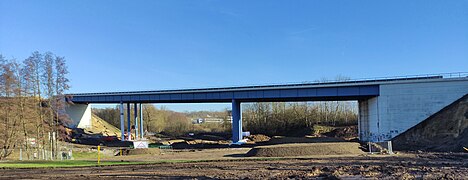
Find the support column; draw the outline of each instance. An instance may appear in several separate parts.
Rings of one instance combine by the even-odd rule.
[[[120,120],[121,136],[121,141],[125,141],[124,136],[125,138],[124,129],[124,106],[122,102],[120,102]]]
[[[138,128],[139,130],[138,121],[138,114],[137,103],[134,103],[134,112],[135,128],[135,140],[138,140],[139,139],[139,135],[138,131],[139,133]]]
[[[127,103],[127,132],[128,140],[131,140],[131,120],[130,122],[131,118],[131,110],[130,103]]]
[[[232,101],[232,139],[233,143],[236,143],[242,140],[242,117],[241,104],[238,100],[234,99]]]
[[[364,141],[369,141],[369,113],[368,100],[362,100],[358,101],[358,132],[359,140]]]
[[[139,106],[140,112],[140,127],[141,125],[140,129],[141,137],[143,140],[144,136],[144,132],[143,119],[143,107],[141,102]]]

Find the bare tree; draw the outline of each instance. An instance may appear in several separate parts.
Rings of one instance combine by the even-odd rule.
[[[1,113],[0,115],[3,127],[0,130],[3,134],[3,136],[0,140],[1,144],[3,145],[0,154],[0,159],[4,158],[11,154],[12,151],[16,146],[18,140],[16,127],[19,121],[17,116],[18,112],[16,108],[17,102],[15,98],[18,94],[17,87],[18,78],[15,73],[16,69],[16,64],[14,60],[8,61],[1,56],[0,72],[1,92],[3,96],[0,103]]]

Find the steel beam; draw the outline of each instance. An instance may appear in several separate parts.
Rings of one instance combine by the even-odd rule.
[[[238,143],[241,139],[242,141],[242,117],[241,104],[239,100],[233,99],[232,102],[232,139],[233,143]]]

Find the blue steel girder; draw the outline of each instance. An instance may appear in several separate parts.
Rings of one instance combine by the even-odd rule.
[[[127,103],[192,103],[215,102],[232,102],[232,98],[242,102],[283,101],[313,101],[336,100],[359,100],[377,96],[379,95],[379,85],[357,85],[355,86],[319,87],[309,88],[298,87],[284,89],[260,89],[238,90],[234,89],[230,90],[208,90],[186,91],[175,90],[173,91],[155,92],[103,93],[97,93],[70,95],[67,96],[67,100],[76,103],[118,103],[122,102]]]

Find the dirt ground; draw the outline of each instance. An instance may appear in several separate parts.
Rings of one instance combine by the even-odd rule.
[[[263,159],[250,159],[240,158],[236,159],[186,163],[168,163],[141,165],[133,165],[98,167],[64,168],[40,169],[0,169],[0,179],[122,179],[170,178],[187,179],[242,179],[246,178],[251,179],[286,179],[295,178],[318,179],[332,179],[341,178],[345,179],[368,178],[401,179],[441,179],[464,179],[468,178],[468,154],[464,153],[426,153],[422,154],[408,154],[388,155],[384,156],[380,155],[366,155],[339,157],[333,156],[328,156],[265,160]]]

